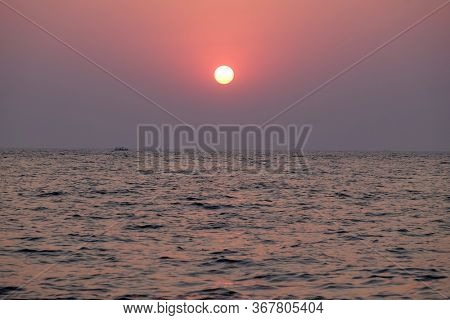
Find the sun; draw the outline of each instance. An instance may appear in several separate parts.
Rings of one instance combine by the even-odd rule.
[[[224,65],[217,67],[214,73],[214,77],[216,81],[220,84],[224,85],[228,84],[233,81],[234,77],[234,72],[232,68],[228,66]]]

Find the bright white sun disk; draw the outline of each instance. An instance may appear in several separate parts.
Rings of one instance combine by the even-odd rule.
[[[229,84],[234,78],[234,71],[229,66],[223,65],[217,68],[214,73],[215,80],[220,84]]]

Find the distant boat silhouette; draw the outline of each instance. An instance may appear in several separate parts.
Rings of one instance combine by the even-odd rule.
[[[128,151],[129,149],[125,147],[116,147],[112,150],[116,152],[121,151]]]

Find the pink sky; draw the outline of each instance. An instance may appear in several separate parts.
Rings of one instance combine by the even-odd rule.
[[[261,123],[429,12],[444,1],[426,0],[258,1],[108,1],[104,0],[64,2],[54,0],[26,1],[8,0],[10,4],[79,50],[189,123]],[[350,149],[449,150],[450,88],[449,66],[450,62],[450,10],[449,6],[324,90],[278,119],[279,123],[311,123],[314,127],[310,147],[317,149]],[[1,38],[0,147],[98,147],[122,144],[134,146],[136,123],[175,123],[175,121],[122,86],[4,6],[0,4]],[[212,77],[213,69],[220,64],[230,65],[236,72],[235,81],[228,87],[219,86]]]

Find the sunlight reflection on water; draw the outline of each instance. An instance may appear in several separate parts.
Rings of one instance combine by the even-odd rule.
[[[179,298],[256,299],[289,298],[442,298],[450,294],[449,271],[450,198],[449,191],[450,154],[377,153],[313,153],[308,155],[311,174],[300,176],[294,173],[274,174],[247,174],[243,172],[218,172],[212,175],[182,173],[162,174],[139,174],[135,154],[86,151],[42,152],[34,151],[3,151],[1,155],[2,196],[1,200],[0,295],[15,298]],[[52,263],[56,265],[32,282],[26,282]]]

